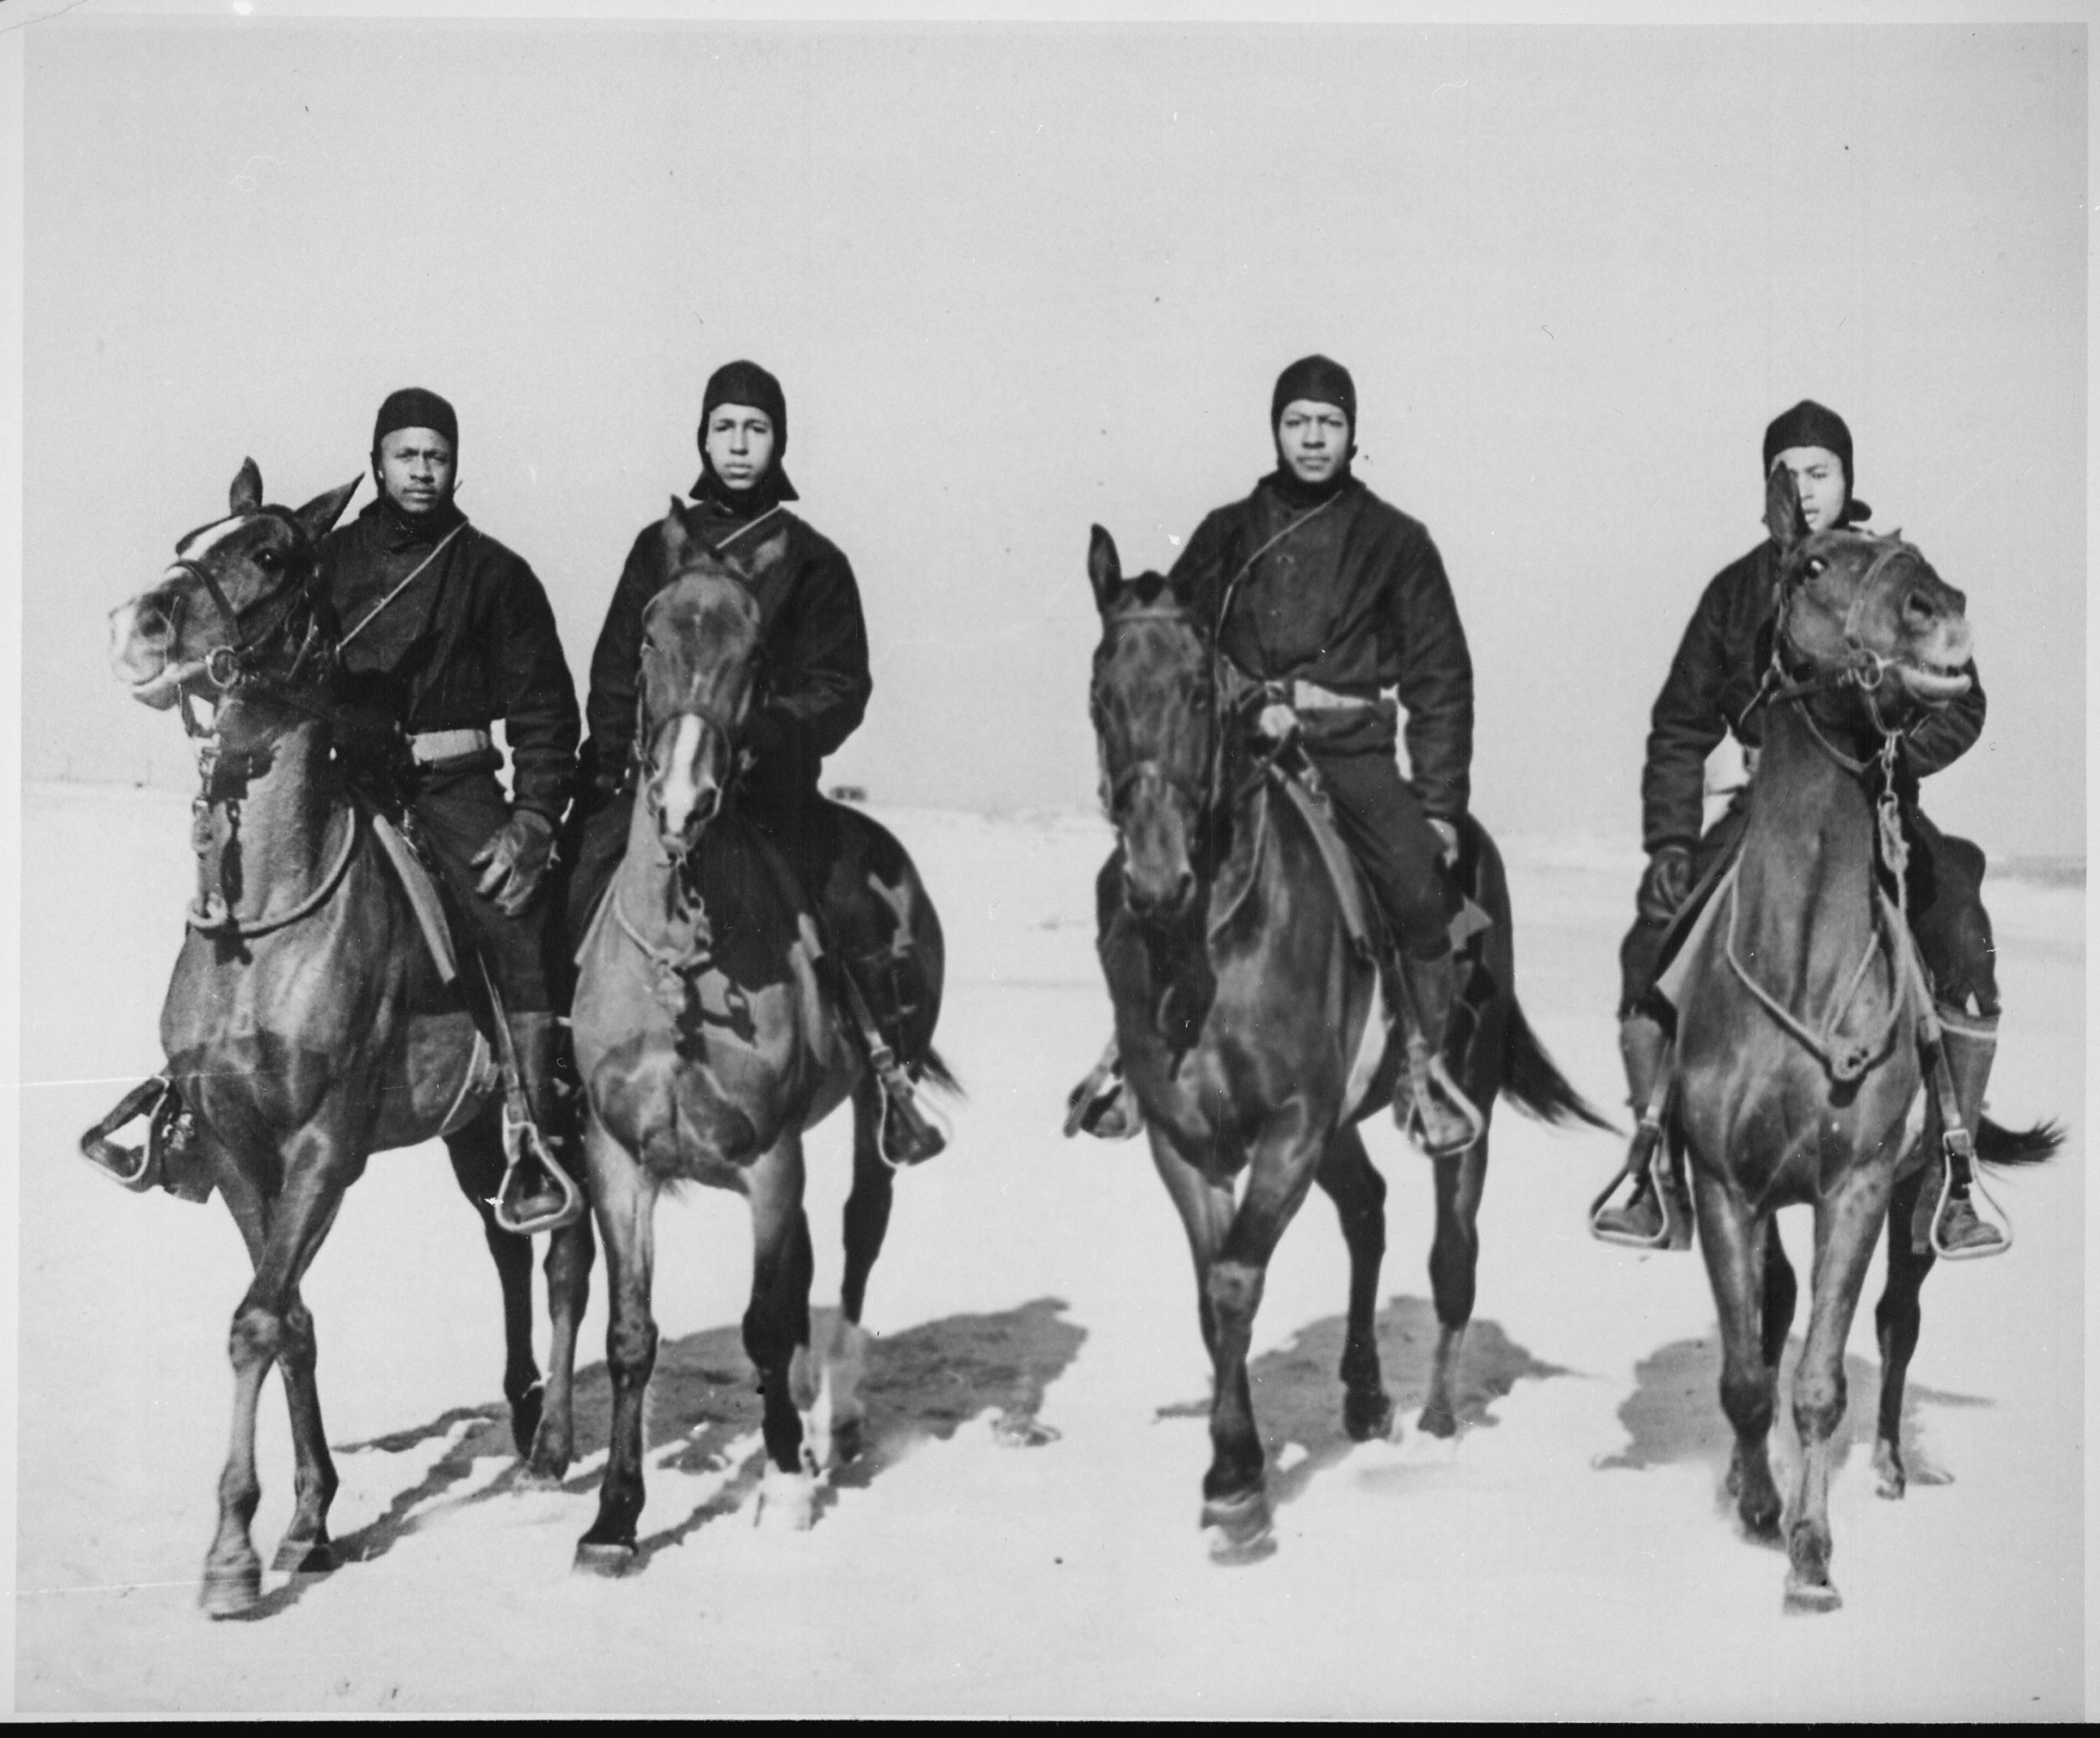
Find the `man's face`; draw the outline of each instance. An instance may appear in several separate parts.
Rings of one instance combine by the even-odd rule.
[[[735,492],[753,487],[770,470],[776,444],[773,419],[763,411],[752,407],[726,404],[717,407],[707,421],[705,450],[713,471],[726,487]]]
[[[382,438],[373,470],[380,488],[404,516],[419,517],[440,508],[451,499],[455,478],[453,445],[441,434],[433,430],[411,428],[393,431]]]
[[[1286,405],[1277,425],[1277,445],[1284,462],[1300,481],[1308,483],[1323,483],[1336,474],[1347,460],[1351,440],[1348,419],[1338,405],[1312,400],[1295,400]]]
[[[1846,501],[1847,492],[1844,465],[1837,453],[1820,447],[1795,447],[1781,451],[1774,463],[1785,465],[1793,477],[1809,532],[1822,532],[1838,523]]]

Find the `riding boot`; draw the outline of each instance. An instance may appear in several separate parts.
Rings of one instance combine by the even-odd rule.
[[[1143,1116],[1135,1093],[1123,1073],[1117,1039],[1112,1035],[1101,1056],[1088,1075],[1068,1095],[1068,1113],[1063,1128],[1066,1138],[1084,1132],[1103,1140],[1129,1140],[1143,1131]]]
[[[927,1119],[917,1103],[914,1080],[902,1061],[908,1016],[914,1011],[899,983],[899,973],[910,964],[886,951],[842,964],[852,1030],[858,1035],[866,1059],[882,1090],[885,1106],[878,1145],[885,1159],[894,1167],[918,1164],[937,1156],[946,1148],[946,1136]]]
[[[1592,1233],[1604,1241],[1652,1249],[1687,1250],[1690,1247],[1692,1219],[1688,1190],[1668,1154],[1661,1150],[1662,1120],[1667,1094],[1665,1081],[1670,1040],[1662,1025],[1646,1014],[1635,1013],[1621,1020],[1619,1042],[1630,1089],[1629,1101],[1638,1122],[1621,1177],[1633,1180],[1633,1193],[1623,1206],[1597,1206],[1590,1220]]]
[[[565,1034],[558,1017],[550,1012],[510,1014],[508,1021],[527,1107],[549,1162],[563,1167],[572,1180],[579,1168],[569,1156],[576,1147],[577,1095],[562,1092],[559,1074]],[[511,1222],[549,1230],[562,1229],[581,1215],[581,1194],[562,1185],[532,1154],[529,1141],[504,1190],[504,1206]]]
[[[1401,955],[1398,973],[1414,1017],[1407,1031],[1405,1073],[1394,1096],[1395,1119],[1432,1159],[1456,1155],[1470,1148],[1485,1133],[1485,1119],[1450,1077],[1441,1054],[1456,992],[1456,961],[1449,951],[1435,959],[1423,959]]]
[[[1983,1107],[1983,1096],[1995,1057],[1997,1020],[1995,1015],[1980,1017],[1943,1007],[1938,1010],[1942,1028],[1941,1046],[1963,1127],[1972,1152]],[[1927,1199],[1946,1198],[1938,1205],[1931,1243],[1949,1255],[1973,1256],[2000,1252],[2008,1242],[2001,1232],[1976,1213],[1966,1165],[1956,1168],[1943,1190],[1927,1191]],[[1943,1151],[1939,1164],[1952,1167],[1952,1160]]]

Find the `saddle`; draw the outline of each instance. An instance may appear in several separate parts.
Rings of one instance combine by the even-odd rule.
[[[377,837],[408,900],[442,981],[448,986],[456,985],[460,977],[457,954],[452,942],[450,924],[435,876],[397,825],[378,807],[360,797]]]

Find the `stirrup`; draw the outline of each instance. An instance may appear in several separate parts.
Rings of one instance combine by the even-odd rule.
[[[173,1082],[165,1075],[155,1075],[130,1090],[108,1114],[84,1133],[78,1142],[81,1154],[105,1176],[130,1191],[143,1193],[161,1183],[161,1158],[157,1125],[174,1092]],[[115,1131],[143,1115],[152,1119],[145,1142],[135,1149],[121,1145],[109,1138]]]
[[[1983,1185],[1966,1130],[1945,1136],[1947,1152],[1941,1162],[1942,1180],[1929,1234],[1932,1252],[1940,1259],[1954,1261],[1987,1259],[2009,1252],[2014,1242],[2014,1229],[2009,1215]],[[1952,1248],[1945,1241],[1943,1232],[1954,1199],[1954,1176],[1957,1158],[1964,1161],[1961,1167],[1968,1172],[1967,1201],[1979,1223],[1999,1234],[2000,1241],[1965,1249]],[[1975,1212],[1975,1200],[1979,1195],[1991,1210],[1990,1217]]]
[[[522,1237],[564,1229],[580,1219],[585,1208],[583,1194],[564,1167],[556,1161],[541,1132],[529,1117],[519,1114],[507,1101],[503,1109],[502,1140],[508,1162],[498,1189],[488,1201],[499,1229]],[[536,1162],[561,1193],[559,1204],[552,1209],[521,1216],[513,1202],[514,1189],[526,1162]]]
[[[1128,1140],[1143,1132],[1144,1118],[1134,1091],[1117,1061],[1105,1056],[1068,1096],[1068,1112],[1062,1127],[1066,1139],[1084,1133],[1105,1140]]]
[[[1401,1124],[1406,1135],[1425,1156],[1433,1159],[1459,1156],[1477,1145],[1486,1133],[1485,1118],[1451,1078],[1440,1054],[1428,1052],[1425,1044],[1417,1054],[1417,1042],[1410,1044],[1406,1065],[1406,1087],[1410,1105]],[[1463,1140],[1432,1146],[1427,1138],[1423,1105],[1429,1090],[1428,1082],[1435,1082],[1448,1109],[1467,1126]]]
[[[892,1170],[901,1170],[932,1159],[946,1149],[950,1131],[944,1119],[931,1120],[918,1104],[915,1086],[907,1072],[898,1064],[894,1052],[878,1038],[870,1046],[869,1062],[880,1090],[883,1105],[877,1141],[878,1154]]]

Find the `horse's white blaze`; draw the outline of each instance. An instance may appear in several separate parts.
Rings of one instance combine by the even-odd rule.
[[[687,713],[679,718],[662,787],[660,810],[665,831],[682,833],[690,820],[699,794],[695,769],[702,728],[699,718]]]
[[[236,514],[198,531],[178,548],[178,558],[186,561],[196,561],[245,522],[247,514]],[[171,568],[170,577],[177,576]]]
[[[1348,1077],[1339,1121],[1344,1126],[1359,1108],[1373,1083],[1383,1057],[1387,1040],[1388,1019],[1382,986],[1374,976],[1370,1002],[1357,1054]]]

